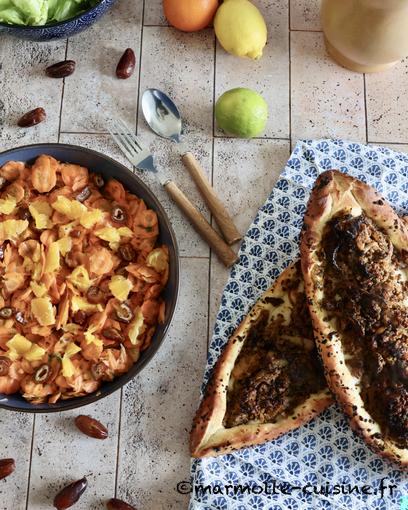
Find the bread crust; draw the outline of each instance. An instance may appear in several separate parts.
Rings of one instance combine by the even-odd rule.
[[[202,401],[194,419],[190,439],[190,449],[192,457],[204,457],[225,454],[237,449],[262,443],[276,438],[287,432],[295,429],[309,421],[333,403],[333,398],[327,388],[311,395],[301,404],[294,409],[291,415],[272,423],[258,423],[254,422],[229,428],[222,426],[227,406],[227,391],[232,370],[244,344],[248,332],[263,310],[268,309],[267,299],[271,297],[285,297],[285,292],[282,288],[282,283],[288,279],[292,280],[297,274],[299,269],[294,263],[283,272],[270,289],[263,294],[229,340],[216,364]],[[280,307],[276,307],[276,313],[279,313]]]
[[[353,429],[358,432],[372,450],[395,463],[402,468],[408,468],[408,450],[399,448],[391,439],[383,436],[379,425],[369,414],[360,395],[357,378],[353,376],[346,364],[340,336],[333,323],[324,317],[324,312],[319,304],[323,294],[322,288],[323,272],[318,255],[324,229],[328,221],[340,211],[347,210],[354,215],[365,214],[386,233],[393,245],[399,249],[408,249],[408,230],[407,225],[384,199],[372,187],[337,170],[329,170],[319,176],[312,191],[305,216],[300,248],[303,277],[315,334],[315,338],[325,369],[325,374],[329,387],[348,416]]]

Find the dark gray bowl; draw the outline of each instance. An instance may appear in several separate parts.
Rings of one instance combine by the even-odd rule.
[[[61,161],[79,164],[92,171],[96,171],[106,178],[113,177],[121,182],[125,188],[143,199],[148,207],[156,211],[158,215],[160,232],[159,242],[168,246],[170,254],[170,270],[169,279],[163,295],[166,302],[166,315],[164,324],[158,326],[150,346],[128,372],[110,382],[104,382],[98,391],[86,396],[58,402],[54,404],[32,404],[25,400],[20,394],[6,395],[0,393],[0,407],[11,410],[36,413],[45,412],[55,412],[77,408],[95,402],[122,387],[140,372],[152,358],[158,350],[165,337],[173,317],[178,296],[179,286],[179,258],[176,238],[169,220],[159,201],[145,184],[134,174],[123,165],[100,153],[83,147],[63,144],[37,144],[13,149],[0,153],[0,166],[10,160],[31,162],[38,156],[42,154],[48,154]]]
[[[46,41],[61,38],[69,37],[83,31],[97,21],[103,14],[107,12],[116,0],[101,0],[97,5],[70,19],[63,21],[40,26],[27,26],[11,25],[4,23],[0,23],[0,32],[7,33],[18,38],[39,41]]]

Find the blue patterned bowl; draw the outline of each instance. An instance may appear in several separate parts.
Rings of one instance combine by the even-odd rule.
[[[0,32],[7,33],[18,38],[36,41],[46,41],[54,39],[69,37],[86,29],[94,23],[114,4],[115,0],[102,0],[97,5],[73,18],[64,21],[41,26],[22,26],[0,23]]]
[[[31,162],[42,154],[48,154],[59,160],[78,164],[99,173],[106,179],[113,177],[120,181],[127,190],[143,199],[148,207],[156,211],[159,222],[159,243],[167,245],[169,249],[170,268],[168,282],[163,292],[166,308],[165,319],[163,324],[158,325],[150,346],[142,352],[138,361],[131,367],[129,371],[110,382],[104,382],[98,391],[82,397],[59,401],[54,404],[33,404],[25,400],[20,394],[6,395],[0,393],[0,409],[37,413],[45,413],[61,411],[77,408],[94,402],[106,396],[119,389],[136,376],[147,364],[157,352],[166,335],[174,314],[179,291],[179,259],[177,243],[171,224],[163,208],[158,200],[146,185],[136,175],[121,164],[106,156],[90,149],[66,144],[39,144],[28,146],[20,147],[0,153],[0,166],[11,160]]]

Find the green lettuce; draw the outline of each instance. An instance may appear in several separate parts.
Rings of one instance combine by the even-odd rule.
[[[9,24],[20,25],[28,25],[33,26],[44,25],[48,23],[63,21],[71,18],[92,7],[101,1],[99,0],[0,0],[0,22]]]

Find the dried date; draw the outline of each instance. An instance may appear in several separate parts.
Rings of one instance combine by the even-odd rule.
[[[75,61],[71,60],[65,60],[51,65],[46,68],[46,75],[52,78],[64,78],[69,76],[73,74],[75,70],[76,65]]]
[[[28,112],[21,117],[18,122],[18,126],[21,127],[31,127],[36,125],[42,122],[46,119],[46,113],[44,109],[40,107],[32,110]]]
[[[135,69],[136,62],[135,53],[131,48],[127,48],[120,59],[116,69],[116,76],[120,79],[126,79],[132,76]]]
[[[9,476],[15,469],[15,463],[14,459],[9,458],[7,459],[0,459],[0,480]]]
[[[135,510],[137,509],[133,506],[121,500],[116,498],[111,498],[107,503],[107,509],[110,510]]]
[[[68,485],[59,492],[55,497],[53,502],[54,506],[58,510],[65,510],[69,508],[75,504],[80,498],[86,489],[87,487],[87,480],[85,476],[83,478]]]
[[[0,377],[8,375],[11,364],[11,360],[7,357],[4,356],[0,356]]]
[[[75,424],[79,430],[83,433],[88,436],[96,439],[103,440],[108,437],[108,431],[106,427],[101,423],[97,420],[85,415],[79,415],[75,420]]]

